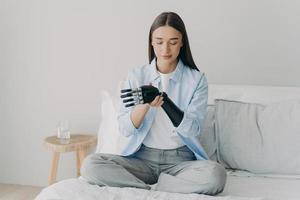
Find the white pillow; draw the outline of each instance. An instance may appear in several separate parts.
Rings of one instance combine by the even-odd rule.
[[[265,105],[224,100],[216,100],[216,131],[218,146],[218,157],[219,161],[229,168],[245,170],[255,173],[272,174],[300,174],[300,115],[300,100],[293,100]]]
[[[237,101],[252,103],[257,103],[266,105],[267,104],[288,100],[296,99],[300,99],[300,87],[288,87],[268,86],[246,85],[238,85],[216,84],[209,84],[208,89],[208,105],[214,105],[214,99],[223,99]]]
[[[110,95],[107,91],[101,91],[101,120],[98,132],[98,144],[96,149],[96,153],[109,153],[113,154],[117,153],[117,149],[115,148],[117,147],[116,142],[119,134],[118,127],[116,110],[114,104],[114,103]]]
[[[102,91],[101,92],[101,120],[98,132],[98,142],[96,150],[96,153],[106,153],[120,155],[124,145],[127,145],[130,139],[126,137],[121,134],[120,135],[117,117],[118,107],[120,104],[119,97],[117,96],[110,95],[110,93],[104,90]]]
[[[200,142],[208,156],[211,160],[217,160],[217,146],[215,130],[215,106],[213,105],[208,105],[207,109],[207,113],[200,136]]]

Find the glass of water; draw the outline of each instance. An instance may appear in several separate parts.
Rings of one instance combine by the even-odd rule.
[[[60,141],[61,144],[68,144],[70,141],[70,125],[69,120],[63,120],[59,121],[57,128],[57,137]]]

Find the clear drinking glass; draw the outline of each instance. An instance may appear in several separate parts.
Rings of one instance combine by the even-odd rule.
[[[68,144],[70,141],[70,125],[69,120],[63,120],[59,121],[57,128],[57,138],[59,138],[61,144]]]

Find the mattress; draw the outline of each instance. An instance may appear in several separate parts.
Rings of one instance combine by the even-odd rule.
[[[275,175],[254,175],[254,174],[241,171],[228,171],[227,182],[224,191],[218,196],[224,196],[228,195],[250,197],[264,197],[265,199],[276,200],[300,200],[300,176]]]
[[[300,200],[300,177],[294,176],[271,176],[263,175],[259,176],[239,171],[236,172],[232,171],[228,171],[228,174],[226,186],[223,192],[216,196],[212,196],[197,194],[184,194],[163,192],[157,191],[132,188],[102,187],[95,185],[91,185],[81,178],[76,178],[64,180],[45,188],[36,198],[36,200],[57,199],[74,200],[78,199],[93,200],[138,200],[161,200],[165,199],[180,200],[296,200]]]

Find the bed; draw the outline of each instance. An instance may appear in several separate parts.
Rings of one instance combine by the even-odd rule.
[[[212,196],[197,194],[188,194],[170,193],[132,188],[101,187],[87,183],[82,177],[64,180],[43,189],[35,200],[58,199],[85,199],[90,200],[103,199],[108,200],[112,199],[131,200],[139,199],[143,200],[158,199],[193,200],[252,200],[256,199],[265,200],[293,200],[300,199],[300,130],[298,126],[300,122],[300,88],[294,87],[283,87],[236,85],[209,85],[208,113],[204,124],[204,128],[199,139],[211,159],[217,161],[226,167],[228,176],[224,191],[216,196]],[[102,118],[98,135],[100,141],[104,141],[97,146],[96,152],[111,153],[118,153],[118,146],[125,142],[119,135],[116,125],[116,99],[106,92],[102,92],[102,114],[106,116]]]

